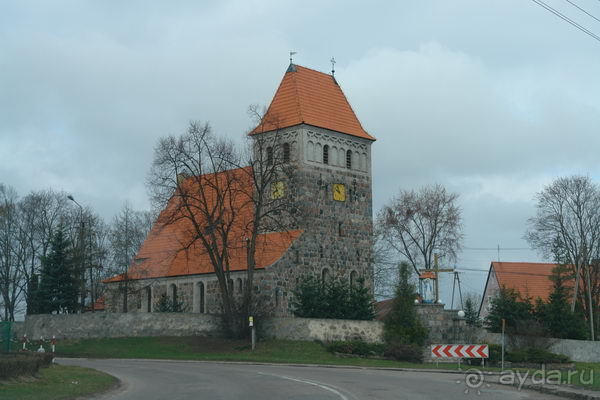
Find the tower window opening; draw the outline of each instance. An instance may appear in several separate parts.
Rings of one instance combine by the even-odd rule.
[[[328,145],[324,145],[323,148],[323,163],[325,164],[329,164],[329,147]]]
[[[267,165],[273,165],[273,148],[271,147],[267,147],[266,151],[267,155]]]
[[[288,163],[290,160],[290,144],[288,143],[284,143],[283,146],[283,161],[284,163]]]
[[[351,150],[347,150],[346,155],[346,167],[347,169],[351,169],[352,167],[352,152]]]

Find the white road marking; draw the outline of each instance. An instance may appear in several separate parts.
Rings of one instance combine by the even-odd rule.
[[[297,382],[311,385],[316,386],[320,388],[331,392],[339,396],[343,400],[350,400],[344,394],[337,390],[339,388],[331,387],[319,382],[312,381],[296,378],[281,375],[258,372],[261,375],[272,376]]]

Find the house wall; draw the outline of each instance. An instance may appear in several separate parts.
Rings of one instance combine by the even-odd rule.
[[[488,275],[485,291],[482,298],[482,301],[479,312],[479,318],[484,319],[489,313],[491,305],[491,300],[499,294],[500,290],[499,284],[496,275],[490,266],[490,271]]]
[[[173,299],[173,287],[175,287],[177,300],[183,303],[184,312],[217,314],[222,312],[218,280],[214,274],[203,274],[178,277],[148,279],[129,281],[128,312],[133,313],[142,313],[155,312],[157,304],[163,294]],[[110,283],[106,285],[105,296],[106,311],[110,313],[123,312],[123,295],[124,291],[122,283]],[[235,296],[241,296],[240,285],[245,285],[246,279],[246,271],[230,272],[234,287]],[[255,279],[259,281],[263,271],[259,270],[255,272]],[[203,296],[204,302],[200,301]]]

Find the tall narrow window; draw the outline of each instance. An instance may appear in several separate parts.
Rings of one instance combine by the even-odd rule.
[[[147,287],[146,290],[146,297],[147,305],[146,303],[147,312],[151,312],[152,310],[152,294],[151,287]]]
[[[171,290],[171,298],[173,302],[173,303],[177,303],[177,287],[175,284],[171,284],[170,288]]]
[[[328,145],[324,145],[323,148],[323,163],[325,164],[329,164],[329,147]]]
[[[273,148],[271,147],[267,147],[266,151],[267,155],[267,165],[273,165]]]
[[[198,285],[198,296],[199,300],[198,309],[199,313],[204,313],[205,311],[205,293],[204,286],[203,282],[199,282]]]
[[[355,287],[357,283],[357,275],[358,275],[356,271],[352,271],[350,274],[350,288],[355,288]]]
[[[228,290],[230,294],[232,294],[234,290],[234,283],[233,279],[229,279],[228,282]]]
[[[290,144],[288,143],[284,143],[283,146],[283,161],[284,163],[288,163],[290,160]]]
[[[343,224],[344,223],[340,222],[338,224],[338,233],[340,237],[343,236]]]
[[[352,167],[352,152],[351,150],[347,150],[346,155],[346,167],[347,169],[351,169]]]
[[[241,278],[237,278],[238,292],[238,293],[242,293],[243,291],[243,282]]]
[[[322,271],[322,273],[321,278],[323,283],[326,283],[329,279],[329,270],[326,268],[325,267]]]

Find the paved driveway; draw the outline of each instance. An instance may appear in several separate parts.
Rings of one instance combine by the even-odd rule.
[[[345,400],[374,399],[396,400],[403,399],[451,400],[459,399],[552,399],[552,396],[528,391],[519,391],[511,387],[483,384],[480,389],[468,388],[463,375],[455,374],[340,368],[237,364],[210,362],[131,360],[58,359],[59,364],[89,367],[112,374],[122,381],[122,387],[101,397],[101,399],[128,400],[221,400],[241,399],[248,400],[302,399]]]

